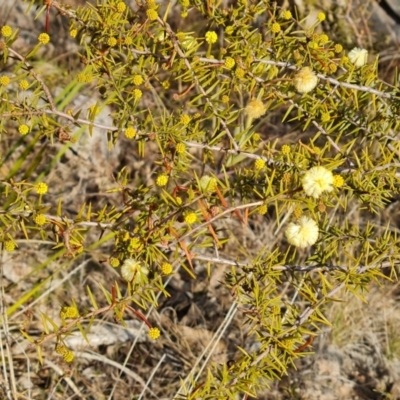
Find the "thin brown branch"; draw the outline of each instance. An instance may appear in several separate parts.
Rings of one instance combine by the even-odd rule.
[[[195,233],[206,227],[210,224],[221,218],[226,215],[228,215],[238,210],[254,207],[257,207],[266,203],[262,200],[261,200],[256,202],[245,204],[243,204],[229,208],[218,214],[212,218],[205,222],[195,227],[190,231],[183,235],[178,239],[171,243],[171,245],[175,245],[179,242],[191,236]]]
[[[52,110],[56,110],[56,108],[53,97],[51,94],[49,89],[40,76],[35,71],[32,65],[26,61],[26,59],[16,51],[9,47],[8,48],[9,53],[13,55],[18,59],[23,62],[23,63],[28,71],[41,86],[44,92]]]

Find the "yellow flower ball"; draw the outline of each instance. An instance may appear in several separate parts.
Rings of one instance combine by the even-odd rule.
[[[20,126],[19,124],[18,130],[21,135],[25,135],[29,133],[29,127],[27,125],[23,124],[21,124]]]
[[[176,146],[176,153],[180,154],[184,154],[186,150],[186,145],[183,143],[178,143]]]
[[[337,65],[333,63],[330,63],[328,67],[330,71],[330,72],[335,73],[337,70]]]
[[[185,216],[185,222],[190,225],[196,222],[197,220],[197,215],[193,212],[189,213]]]
[[[235,60],[231,57],[227,57],[225,60],[224,65],[226,68],[231,69],[235,66]]]
[[[41,182],[37,184],[36,185],[36,193],[40,195],[46,194],[48,190],[48,187],[46,183]]]
[[[323,22],[326,18],[326,17],[325,13],[321,12],[319,14],[318,12],[317,19],[321,22]]]
[[[15,250],[16,246],[14,242],[10,240],[8,240],[4,242],[4,247],[7,252],[13,252]]]
[[[325,123],[326,123],[330,121],[330,116],[329,112],[325,112],[321,114],[321,121]]]
[[[119,2],[117,5],[117,9],[119,13],[123,13],[126,9],[126,4],[123,2]]]
[[[86,81],[86,75],[84,73],[80,73],[76,76],[78,77],[76,78],[78,83],[85,83]]]
[[[117,39],[113,37],[111,37],[107,40],[107,44],[111,47],[113,47],[117,45]]]
[[[239,67],[237,68],[236,68],[235,72],[235,76],[239,79],[243,79],[245,75],[245,71],[241,68]]]
[[[295,76],[293,82],[296,89],[299,93],[307,93],[311,91],[316,87],[318,82],[318,78],[315,74],[311,69],[310,67],[303,67]]]
[[[273,23],[271,27],[271,31],[274,33],[279,33],[281,31],[281,27],[279,23],[275,22],[276,23]]]
[[[37,214],[33,219],[36,225],[41,226],[45,225],[47,221],[45,215],[41,214]]]
[[[109,261],[111,266],[114,268],[116,268],[120,265],[120,261],[119,259],[115,257],[111,257]]]
[[[322,45],[326,44],[329,40],[329,39],[328,35],[324,34],[321,34],[319,38],[319,43]]]
[[[312,197],[317,198],[324,192],[330,192],[333,190],[333,186],[334,180],[332,172],[321,166],[316,166],[307,171],[302,179],[302,183],[303,189],[307,195]]]
[[[159,338],[161,333],[160,334],[160,330],[157,328],[150,328],[148,334],[148,335],[151,339],[155,340]]]
[[[163,263],[161,267],[161,270],[164,275],[169,275],[173,272],[173,268],[171,264],[169,263]]]
[[[12,34],[12,28],[10,26],[6,25],[1,28],[1,33],[5,38],[6,36],[6,38],[11,36]]]
[[[71,29],[69,32],[70,36],[73,38],[75,38],[77,36],[78,32],[78,30],[74,28],[75,29]]]
[[[146,12],[147,17],[152,21],[157,20],[158,16],[158,15],[157,11],[153,8],[149,9]]]
[[[156,185],[162,187],[167,185],[168,181],[168,176],[164,174],[162,174],[158,176],[156,180]]]
[[[128,45],[128,46],[133,44],[133,40],[132,37],[126,37],[124,40],[124,44],[127,45]]]
[[[41,33],[38,37],[38,41],[44,45],[48,43],[49,43],[50,39],[50,36],[46,33]]]
[[[60,313],[60,317],[63,319],[75,319],[79,317],[79,315],[78,310],[74,307],[68,306],[64,306],[63,308],[62,306]]]
[[[319,229],[317,223],[312,219],[306,216],[301,216],[297,222],[293,222],[289,224],[285,232],[288,243],[297,247],[302,248],[308,247],[316,243],[318,239],[319,233]]]
[[[67,353],[69,351],[68,348],[64,345],[60,343],[56,345],[55,350],[57,354],[63,355]]]
[[[266,163],[265,160],[261,159],[257,159],[255,162],[254,166],[257,171],[259,171],[263,169],[264,168]]]
[[[342,176],[338,175],[334,175],[334,177],[333,186],[338,188],[343,186],[344,184],[344,178]]]
[[[206,42],[210,44],[216,43],[218,39],[216,32],[212,31],[208,31],[207,33],[206,31],[205,38]]]
[[[260,215],[265,215],[268,209],[266,205],[264,205],[266,204],[262,205],[257,209],[257,213]]]
[[[129,127],[127,127],[125,131],[125,135],[128,139],[132,139],[136,137],[137,133],[136,129],[131,126]]]
[[[3,75],[1,76],[0,77],[0,85],[5,86],[7,86],[10,82],[10,78],[8,76],[4,75]]]
[[[288,145],[286,144],[282,146],[281,151],[283,155],[287,155],[290,154],[291,150],[291,147]]]
[[[65,345],[58,343],[55,349],[56,353],[61,355],[63,357],[64,361],[69,363],[73,361],[74,357],[74,353],[68,349]]]
[[[65,362],[70,363],[74,360],[74,353],[72,351],[68,350],[63,356],[63,358]]]
[[[138,86],[142,84],[144,81],[143,77],[141,75],[137,74],[138,75],[134,75],[132,79],[134,85]]]
[[[191,121],[191,117],[189,115],[185,114],[184,114],[180,116],[180,123],[184,125],[188,125]]]
[[[282,13],[282,18],[286,20],[288,20],[292,18],[292,14],[291,11],[287,10]]]
[[[334,49],[335,53],[339,53],[343,51],[343,48],[341,44],[335,44]]]
[[[235,27],[234,29],[234,26],[230,25],[225,28],[225,33],[228,35],[232,35],[234,31]]]
[[[29,87],[29,82],[26,80],[21,80],[19,83],[19,85],[20,89],[25,90],[27,90]]]
[[[253,118],[258,118],[265,114],[266,110],[265,106],[261,100],[255,99],[256,100],[251,100],[247,105],[245,109],[246,114],[250,117]]]

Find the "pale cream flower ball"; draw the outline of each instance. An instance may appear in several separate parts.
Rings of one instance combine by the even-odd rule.
[[[318,239],[319,233],[319,229],[317,223],[312,219],[306,216],[301,216],[297,222],[293,222],[289,224],[285,232],[288,243],[297,247],[302,248],[308,247],[316,243]]]
[[[247,105],[245,109],[246,114],[251,118],[255,119],[260,117],[265,114],[266,110],[266,107],[261,100],[255,99],[250,101]]]
[[[356,67],[360,67],[364,66],[367,62],[368,56],[368,52],[367,50],[356,47],[349,52],[348,57],[351,63]]]
[[[293,80],[294,85],[296,89],[299,93],[307,93],[311,91],[316,87],[318,82],[318,78],[315,73],[314,73],[310,67],[303,67],[295,76]]]
[[[312,197],[317,198],[324,192],[331,192],[334,188],[333,184],[334,182],[334,177],[331,171],[321,166],[315,166],[306,172],[302,180],[303,189],[307,195]]]
[[[137,260],[133,259],[130,258],[125,260],[121,268],[121,274],[123,278],[129,282],[130,282],[134,279],[136,280],[134,281],[139,281],[143,274],[144,275],[148,275],[149,272],[147,268],[142,266]]]

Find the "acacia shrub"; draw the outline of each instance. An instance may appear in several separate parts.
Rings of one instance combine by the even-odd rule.
[[[117,270],[111,282],[83,287],[88,300],[83,305],[77,296],[60,308],[58,318],[43,312],[35,314],[44,327],[39,339],[23,328],[20,332],[35,345],[42,360],[44,346],[51,343],[66,362],[73,362],[76,355],[66,342],[73,331],[87,336],[86,322],[90,324],[110,310],[119,322],[129,311],[146,324],[151,340],[161,335],[156,310],[160,295],[168,296],[167,282],[182,270],[196,281],[200,264],[204,266],[210,276],[218,265],[228,267],[223,281],[231,296],[230,318],[241,309],[243,329],[255,345],[239,348],[233,362],[196,367],[174,386],[176,398],[233,398],[239,393],[256,396],[260,389],[281,378],[297,358],[304,356],[323,325],[330,325],[324,314],[328,303],[339,300],[342,288],[362,298],[372,281],[395,276],[399,245],[395,226],[375,223],[388,202],[398,193],[398,100],[397,83],[389,84],[378,78],[378,63],[363,49],[344,49],[341,43],[332,41],[321,25],[327,16],[321,11],[310,27],[290,11],[267,1],[239,1],[224,8],[219,1],[181,0],[178,4],[137,1],[133,6],[118,0],[105,0],[72,9],[54,0],[37,10],[41,19],[57,11],[70,21],[70,40],[79,44],[80,70],[63,78],[61,90],[43,78],[35,66],[38,52],[50,43],[53,33],[40,33],[36,46],[21,53],[12,46],[18,36],[18,27],[2,26],[0,48],[7,69],[0,74],[0,130],[9,150],[2,158],[3,167],[12,162],[1,180],[1,223],[3,251],[11,253],[23,252],[26,244],[43,242],[47,259],[39,263],[35,271],[43,271],[50,262],[58,261],[59,266],[45,282],[84,259],[95,259],[101,271]],[[66,210],[61,190],[50,183],[51,171],[67,150],[79,145],[82,135],[93,135],[98,142],[107,140],[110,153],[121,147],[147,162],[147,167],[135,172],[128,156],[120,161],[112,182],[97,192],[95,201],[85,191],[86,201]],[[247,253],[234,250],[235,240],[228,227],[238,223],[242,230],[269,219],[269,240]],[[21,314],[30,298],[44,289],[38,282],[6,310],[9,318]],[[92,93],[93,103],[86,111],[69,109],[69,102],[80,93]],[[52,143],[61,144],[55,161],[48,169],[43,160]],[[106,107],[111,118],[109,125],[98,122],[98,116]],[[96,128],[106,130],[102,138]]]

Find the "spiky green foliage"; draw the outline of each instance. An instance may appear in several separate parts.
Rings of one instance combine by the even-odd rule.
[[[157,305],[159,293],[166,293],[163,265],[167,262],[196,278],[195,263],[207,263],[210,271],[219,264],[232,266],[223,283],[231,290],[233,313],[239,305],[244,312],[243,329],[258,342],[251,351],[243,349],[231,365],[210,365],[205,375],[196,370],[182,384],[177,398],[234,399],[238,392],[256,396],[257,391],[283,375],[308,349],[312,339],[328,321],[323,311],[345,289],[362,298],[370,283],[384,277],[383,268],[390,269],[393,278],[400,251],[395,227],[356,221],[347,210],[357,208],[364,221],[381,212],[398,192],[398,160],[399,98],[396,81],[393,86],[378,79],[378,61],[362,62],[349,58],[340,43],[333,42],[320,26],[325,17],[321,12],[311,27],[269,1],[239,1],[225,10],[217,0],[180,0],[181,23],[170,24],[172,3],[138,2],[135,12],[119,0],[105,0],[78,9],[66,8],[54,0],[51,6],[70,19],[71,40],[80,44],[81,70],[71,77],[64,95],[71,91],[73,97],[86,87],[98,92],[87,115],[69,112],[60,97],[55,98],[49,85],[31,65],[37,52],[47,44],[43,35],[36,47],[21,54],[12,47],[18,33],[4,30],[0,45],[4,63],[12,65],[11,72],[0,74],[0,127],[3,141],[10,136],[26,147],[1,180],[1,240],[5,251],[18,251],[19,240],[53,242],[51,259],[71,263],[102,248],[103,261],[114,267],[132,268],[130,283],[122,279],[102,288],[105,301],[100,305],[88,287],[91,309],[80,313],[79,298],[61,310],[59,323],[43,314],[43,336],[34,341],[27,331],[22,333],[40,349],[44,344],[55,340],[57,352],[67,361],[74,359],[62,341],[73,332],[87,333],[81,324],[111,310],[119,321],[129,309],[151,326],[142,313]],[[84,203],[73,218],[67,216],[60,194],[58,206],[48,205],[44,184],[52,169],[42,165],[43,151],[35,151],[44,139],[50,143],[59,141],[73,147],[72,127],[86,127],[90,135],[95,127],[106,129],[110,150],[125,136],[144,159],[153,152],[151,183],[138,183],[129,164],[115,174],[115,184],[99,196],[114,196],[115,202]],[[224,229],[221,221],[235,220],[245,228],[268,212],[277,240],[266,244],[253,259],[223,251],[233,239]],[[316,222],[319,230],[318,241],[302,240],[289,243],[304,243],[305,251],[287,243],[282,233],[291,220],[296,224],[303,215]],[[286,130],[300,129],[307,132],[307,141],[284,142],[268,139],[273,124],[283,122]],[[315,197],[303,188],[307,170],[322,165],[333,182],[310,182],[321,186]],[[11,316],[43,287],[38,285],[7,310]],[[98,112],[107,105],[111,107],[112,124],[105,126],[96,121]],[[58,188],[50,187],[48,192],[56,194]],[[298,231],[307,239],[308,231]],[[4,164],[13,153],[2,158]],[[29,164],[24,160],[33,153]]]

